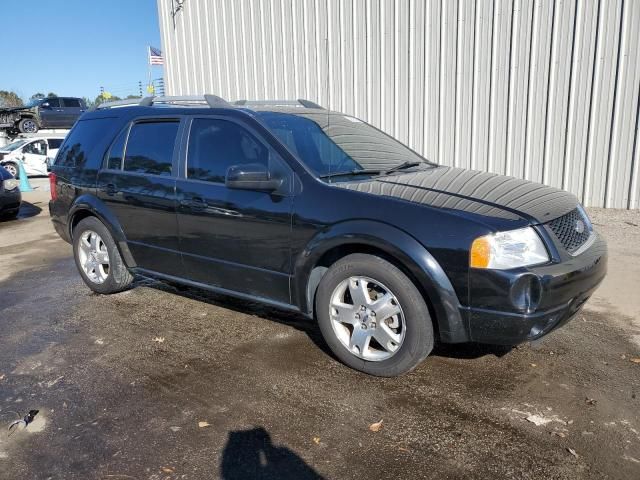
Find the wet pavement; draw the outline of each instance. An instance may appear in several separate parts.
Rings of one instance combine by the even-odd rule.
[[[597,227],[610,239],[612,256],[609,276],[598,294],[570,324],[539,342],[512,349],[474,345],[442,346],[410,375],[392,379],[375,378],[350,370],[331,357],[315,325],[299,316],[141,278],[134,289],[112,296],[93,295],[76,273],[69,246],[55,236],[47,216],[45,191],[36,191],[25,200],[43,210],[0,225],[0,399],[0,461],[0,479],[55,479],[438,478],[505,478],[640,479],[640,364],[631,361],[640,357],[640,299],[635,298],[640,260],[640,213],[592,211]],[[8,437],[8,425],[31,409],[40,410],[32,425]],[[368,426],[382,419],[382,428],[374,433]]]

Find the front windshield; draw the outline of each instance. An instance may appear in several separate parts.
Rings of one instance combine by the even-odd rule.
[[[0,147],[0,150],[10,152],[15,150],[19,148],[25,144],[27,140],[19,140],[2,147]]]
[[[43,102],[43,99],[32,99],[24,106],[27,108],[31,108],[37,106],[42,102]]]
[[[257,115],[276,136],[312,170],[319,176],[330,176],[337,173],[382,172],[404,164],[425,163],[425,159],[401,143],[372,126],[356,118],[341,114],[313,113],[300,113],[258,112]]]

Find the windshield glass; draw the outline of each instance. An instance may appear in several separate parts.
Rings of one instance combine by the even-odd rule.
[[[43,102],[43,99],[32,99],[24,106],[28,108],[29,108],[37,106],[42,102]]]
[[[0,147],[0,150],[10,152],[15,150],[19,148],[25,144],[27,140],[19,140],[2,147]]]
[[[401,143],[372,126],[356,118],[341,114],[311,113],[298,113],[294,114],[274,112],[258,112],[257,115],[276,136],[312,170],[319,176],[327,176],[338,173],[363,171],[372,172],[383,172],[407,163],[428,163],[425,159]]]

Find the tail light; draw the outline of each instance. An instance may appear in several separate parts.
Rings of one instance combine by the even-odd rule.
[[[50,190],[51,200],[57,200],[57,196],[56,183],[57,177],[55,173],[49,173],[49,178]]]

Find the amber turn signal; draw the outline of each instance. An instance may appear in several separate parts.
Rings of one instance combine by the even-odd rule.
[[[491,248],[489,240],[487,237],[480,237],[473,241],[470,253],[470,266],[474,268],[486,268],[490,265],[491,252]]]

